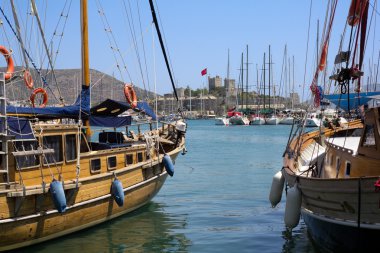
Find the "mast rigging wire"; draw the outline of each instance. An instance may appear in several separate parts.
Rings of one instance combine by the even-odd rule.
[[[127,18],[128,24],[132,38],[133,43],[137,59],[139,67],[140,74],[142,79],[143,84],[146,94],[146,98],[147,96],[147,90],[146,88],[144,75],[142,70],[142,66],[140,58],[139,50],[136,38],[136,32],[135,32],[133,19],[132,10],[130,3],[130,1],[128,1],[129,13],[127,7],[124,0],[123,3],[124,8]]]
[[[44,76],[42,76],[40,69],[38,69],[35,63],[26,49],[27,48],[23,48],[29,60],[32,64],[34,68],[37,72],[42,81],[44,86],[49,88],[49,89],[55,98],[55,99],[59,100],[55,97],[55,95],[52,91],[46,80]],[[20,40],[21,41],[13,27],[8,18],[5,14],[3,9],[0,5],[0,11],[6,20],[12,31],[14,35],[20,44]]]
[[[152,0],[149,0],[151,10],[154,24],[155,24],[156,29],[159,40],[164,57],[166,65],[170,78],[172,86],[177,102],[179,101],[173,78],[166,53],[162,38],[158,23],[154,7],[153,2]]]

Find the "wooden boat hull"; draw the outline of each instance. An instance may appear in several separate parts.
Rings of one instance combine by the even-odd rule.
[[[114,178],[111,176],[107,176],[82,182],[81,185],[75,193],[71,205],[67,195],[66,197],[69,205],[65,213],[59,213],[55,210],[49,210],[37,212],[33,214],[18,215],[17,218],[0,219],[0,251],[4,251],[27,246],[55,238],[87,228],[109,220],[130,212],[148,203],[159,191],[163,185],[168,175],[162,164],[157,162],[143,165],[137,168],[118,175],[118,179],[124,182],[124,205],[121,207],[118,206],[110,193],[110,183]],[[27,196],[19,212],[21,213],[26,210],[34,209],[37,204],[37,200],[36,196]],[[51,206],[51,198],[47,195],[41,206]],[[178,148],[170,153],[173,160],[178,156],[180,149]],[[4,198],[8,204],[13,201],[8,199],[6,194],[0,197],[0,201],[4,203]],[[10,213],[15,204],[10,204],[8,208]],[[148,168],[150,175],[146,176]],[[50,191],[46,193],[50,195]]]
[[[378,239],[380,236],[380,229],[379,225],[373,226],[363,226],[359,229],[357,223],[354,223],[340,220],[318,215],[302,208],[301,213],[304,221],[308,227],[308,231],[314,241],[324,249],[324,250],[334,252],[370,252],[378,247]]]
[[[378,247],[378,239],[380,235],[379,226],[366,226],[358,228],[358,224],[331,218],[314,214],[311,212],[304,209],[301,212],[304,220],[308,228],[309,233],[315,242],[316,242],[325,250],[335,252],[370,252]]]
[[[282,171],[289,186],[293,186],[296,181],[302,195],[302,206],[301,211],[304,222],[305,222],[312,237],[317,243],[328,250],[335,252],[347,252],[356,251],[360,246],[360,250],[373,248],[380,237],[380,193],[375,189],[374,184],[378,178],[374,177],[342,179],[326,179],[312,178],[297,176],[291,173],[287,167]]]

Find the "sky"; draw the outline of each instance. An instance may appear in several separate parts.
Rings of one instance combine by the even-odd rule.
[[[304,86],[306,92],[303,99],[307,98],[308,91],[315,69],[316,57],[317,25],[319,19],[320,33],[322,33],[328,0],[233,0],[155,0],[158,15],[177,87],[207,88],[207,77],[218,75],[224,79],[227,75],[228,49],[230,53],[230,78],[238,79],[242,52],[246,63],[246,48],[248,44],[248,58],[249,90],[257,90],[257,67],[261,73],[264,52],[268,58],[269,45],[271,46],[273,82],[277,85],[277,92],[284,96],[284,87],[280,87],[281,71],[283,64],[284,48],[286,44],[288,57],[294,60],[294,89],[301,94]],[[89,15],[90,67],[114,76],[126,82],[131,82],[142,88],[148,88],[153,91],[155,80],[157,93],[162,94],[172,92],[170,81],[152,22],[148,0],[107,0],[89,0]],[[80,59],[79,0],[68,1],[37,1],[39,14],[43,22],[45,35],[49,42],[58,23],[57,31],[64,31],[61,44],[59,42],[60,37],[55,36],[51,45],[55,49],[60,45],[58,54],[55,63],[55,68],[80,68]],[[22,23],[23,36],[28,42],[28,48],[37,65],[46,67],[47,64],[36,23],[28,14],[30,6],[25,4],[26,0],[16,0],[16,7]],[[350,0],[341,0],[338,4],[329,47],[328,68],[332,70],[332,63],[339,46],[340,37],[343,31]],[[3,21],[3,31],[0,37],[0,43],[13,49],[15,53],[16,63],[22,64],[21,54],[17,48],[17,42],[3,16],[0,16]],[[368,40],[365,65],[376,64],[380,48],[380,36],[372,31]],[[0,4],[8,17],[13,22],[9,1],[1,0]],[[371,25],[373,30],[378,26],[380,9],[378,6]],[[129,27],[133,19],[138,57]],[[66,8],[63,14],[68,14],[67,22],[63,30],[64,17],[58,24],[64,5]],[[110,47],[119,48],[123,59],[114,51]],[[206,68],[209,75],[201,76],[201,71]],[[370,16],[375,2],[371,0]],[[71,1],[70,13],[66,11]],[[309,16],[310,18],[310,30],[308,38]],[[122,68],[126,65],[128,73]],[[110,28],[112,32],[104,32]],[[117,68],[118,63],[122,71]],[[128,23],[127,12],[130,18]]]

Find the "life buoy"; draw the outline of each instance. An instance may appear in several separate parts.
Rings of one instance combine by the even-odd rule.
[[[24,71],[24,75],[23,77],[25,85],[30,89],[32,89],[34,85],[34,83],[31,73],[27,70]]]
[[[41,88],[36,88],[33,92],[30,97],[30,100],[32,104],[32,107],[35,107],[35,97],[38,93],[42,93],[43,97],[43,103],[38,107],[43,108],[46,106],[46,105],[48,101],[48,96],[46,90],[40,87]]]
[[[7,62],[7,71],[5,75],[5,80],[9,80],[12,76],[14,71],[14,63],[10,53],[9,52],[4,46],[0,46],[0,52],[5,58]]]
[[[349,15],[348,13],[347,21],[350,26],[354,26],[358,24],[360,20],[361,16],[361,11],[364,10],[365,7],[368,1],[369,0],[352,0],[351,3],[349,10]]]
[[[127,101],[131,106],[133,108],[135,108],[137,105],[137,96],[134,90],[132,85],[130,84],[125,84],[124,91],[125,96]]]

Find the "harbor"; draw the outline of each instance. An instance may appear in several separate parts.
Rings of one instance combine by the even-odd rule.
[[[187,146],[188,154],[179,157],[176,163],[175,176],[167,180],[160,192],[148,205],[132,213],[105,224],[78,233],[29,248],[27,252],[66,252],[80,249],[98,252],[221,252],[250,252],[254,251],[265,252],[319,252],[318,247],[314,246],[307,233],[305,225],[302,223],[290,233],[286,230],[283,220],[285,202],[281,203],[275,208],[271,208],[268,198],[273,174],[281,168],[281,159],[270,159],[271,156],[281,156],[291,127],[284,125],[262,127],[258,128],[239,126],[227,128],[215,126],[213,120],[191,120],[189,124],[187,135],[191,141]],[[204,158],[210,154],[217,159],[212,161]],[[204,138],[210,145],[204,145]],[[232,173],[230,167],[235,168]],[[238,144],[241,148],[235,149]]]
[[[0,124],[0,252],[290,252],[375,252],[380,234],[380,49],[378,27],[380,14],[378,0],[352,0],[345,2],[334,0],[290,2],[286,1],[195,1],[124,0],[110,4],[104,0],[55,0],[3,0],[0,5]]]

